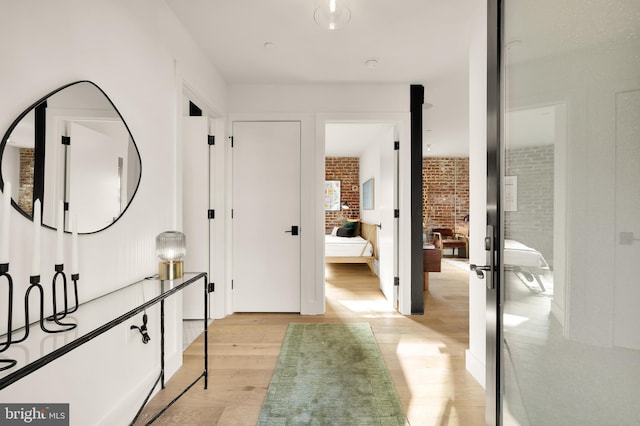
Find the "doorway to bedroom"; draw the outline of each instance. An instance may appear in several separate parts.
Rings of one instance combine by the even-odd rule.
[[[324,198],[325,260],[325,286],[333,286],[346,275],[351,283],[366,282],[369,286],[377,285],[389,304],[385,309],[393,310],[397,305],[397,296],[393,278],[397,275],[397,220],[394,213],[397,203],[397,152],[394,146],[395,125],[391,123],[353,122],[326,122],[325,127],[325,175]],[[354,300],[358,298],[358,286],[354,284],[352,288],[343,288],[346,299]]]

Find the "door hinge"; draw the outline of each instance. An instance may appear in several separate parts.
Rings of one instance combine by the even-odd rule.
[[[400,146],[400,141],[394,141],[394,150],[399,150]]]
[[[394,218],[398,218],[400,217],[400,213],[399,209],[395,209],[394,212]]]
[[[63,205],[63,210],[68,212],[70,207],[69,202],[64,202]]]
[[[215,291],[215,283],[211,282],[208,283],[208,287],[207,289],[208,293],[211,293]]]
[[[394,286],[399,287],[400,281],[399,277],[394,277]]]
[[[215,135],[208,135],[207,139],[208,145],[215,145]]]
[[[69,146],[71,141],[71,140],[70,136],[63,136],[62,135],[61,140],[62,145],[66,145]]]
[[[234,146],[234,138],[233,136],[229,136],[229,139],[231,144],[231,148],[235,147]]]
[[[209,209],[208,212],[208,219],[215,219],[215,210],[213,209]]]

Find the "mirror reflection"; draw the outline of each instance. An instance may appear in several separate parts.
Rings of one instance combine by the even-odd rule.
[[[77,217],[78,233],[93,233],[108,227],[122,215],[135,195],[141,176],[141,162],[138,150],[126,124],[113,104],[101,89],[89,81],[81,81],[60,88],[37,102],[18,117],[3,137],[0,147],[0,169],[2,189],[7,181],[12,183],[12,204],[25,216],[33,218],[33,201],[41,198],[43,225],[55,228],[57,223],[56,212],[60,200],[65,203],[65,229],[70,230],[70,216]]]

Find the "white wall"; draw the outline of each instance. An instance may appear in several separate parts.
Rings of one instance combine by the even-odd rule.
[[[336,84],[332,85],[230,85],[229,90],[229,119],[277,119],[302,120],[302,187],[303,221],[308,221],[306,229],[315,229],[313,235],[302,234],[302,277],[315,277],[303,283],[302,296],[302,309],[304,314],[319,314],[324,312],[324,207],[322,198],[324,182],[324,123],[329,122],[387,122],[398,126],[399,138],[409,147],[409,85],[348,85]],[[401,237],[400,258],[408,259],[410,250],[409,242],[410,216],[410,177],[407,173],[400,177],[400,212],[400,233]],[[410,277],[410,262],[403,262],[401,266],[400,313],[410,313],[409,278],[405,278],[404,289],[402,277]],[[409,171],[409,148],[400,151],[400,169]],[[229,293],[230,282],[225,282],[225,290]]]
[[[184,80],[224,112],[226,97],[224,83],[164,4],[153,0],[130,1],[126,0],[62,0],[54,2],[43,0],[26,0],[18,2],[1,0],[0,35],[4,41],[0,49],[4,63],[0,75],[0,128],[6,129],[23,110],[46,93],[69,82],[86,79],[94,82],[107,93],[126,121],[139,149],[142,160],[142,180],[137,194],[124,216],[110,228],[97,234],[80,237],[80,298],[84,300],[117,288],[156,272],[155,237],[162,230],[179,228],[181,203],[177,203],[180,169],[177,165],[177,118]],[[149,312],[153,340],[149,345],[125,344],[125,330],[130,324],[126,323],[0,392],[2,402],[67,402],[71,404],[71,424],[123,424],[130,421],[157,371],[159,364],[157,352],[159,340],[157,309]],[[16,302],[20,300],[25,290],[32,255],[30,222],[13,210],[11,217],[11,272],[16,283]],[[48,283],[53,269],[54,231],[43,229],[42,280]],[[181,362],[181,339],[174,336],[168,348],[170,374]],[[168,304],[168,331],[181,332],[176,322],[179,308]],[[65,242],[68,251],[70,243],[68,235]]]

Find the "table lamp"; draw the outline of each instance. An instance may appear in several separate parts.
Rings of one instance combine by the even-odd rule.
[[[183,277],[183,258],[186,253],[186,239],[183,233],[176,231],[168,231],[160,233],[156,238],[156,255],[160,258],[159,269],[159,280],[171,280]]]

